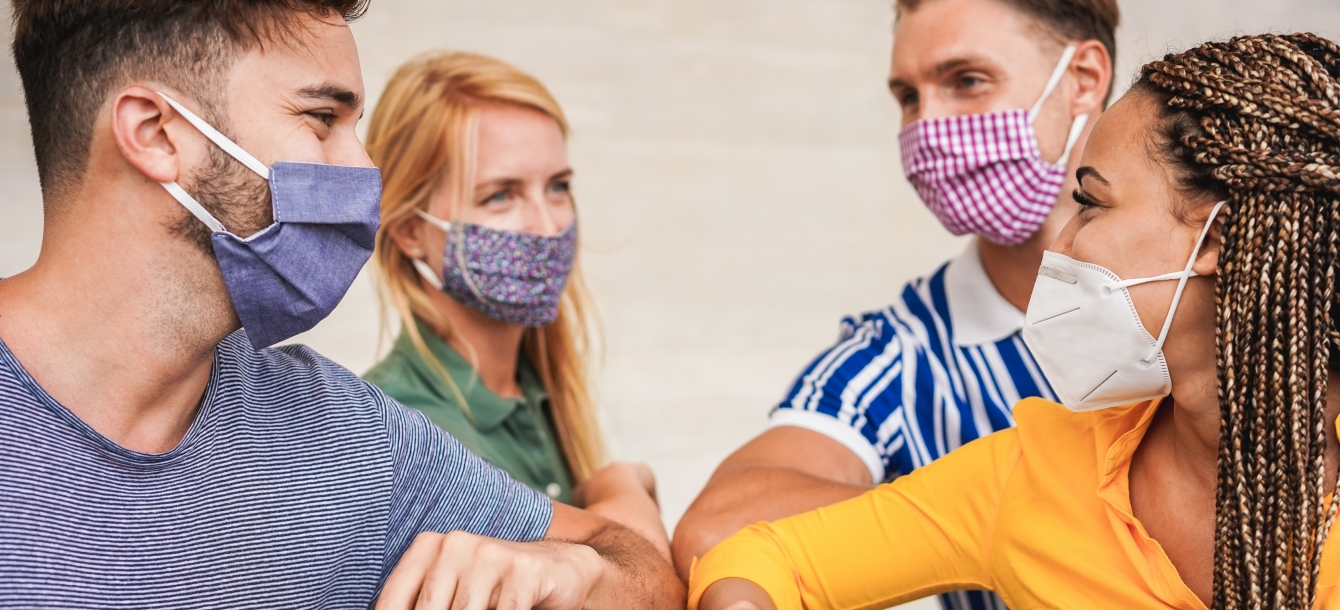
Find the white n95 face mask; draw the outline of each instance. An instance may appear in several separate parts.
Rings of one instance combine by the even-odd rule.
[[[1108,269],[1049,251],[1045,253],[1026,314],[1023,338],[1061,402],[1072,411],[1085,412],[1160,398],[1170,394],[1172,387],[1168,368],[1162,349],[1187,280],[1196,275],[1192,267],[1210,227],[1225,202],[1216,204],[1197,241],[1184,270],[1148,278],[1123,280]],[[1180,281],[1159,335],[1156,340],[1141,323],[1127,288],[1138,284],[1172,280]]]

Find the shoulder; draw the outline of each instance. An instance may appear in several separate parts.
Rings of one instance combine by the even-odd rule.
[[[216,357],[218,372],[216,392],[233,397],[242,397],[254,416],[296,422],[343,420],[363,421],[369,424],[381,424],[388,403],[383,394],[348,370],[303,345],[292,345],[256,350],[251,347],[242,330],[220,342]]]
[[[435,378],[428,378],[432,373],[425,372],[415,358],[394,350],[362,376],[365,381],[374,385],[386,394],[404,405],[420,409],[445,405],[457,407],[455,397],[437,390],[442,382]]]

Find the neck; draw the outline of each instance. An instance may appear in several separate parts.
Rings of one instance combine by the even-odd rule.
[[[211,257],[183,239],[167,234],[171,221],[141,213],[149,207],[131,199],[107,195],[94,202],[87,188],[82,197],[71,198],[73,208],[46,223],[40,256],[32,268],[0,283],[0,338],[44,390],[98,432],[127,449],[157,454],[175,447],[190,427],[209,379],[214,349],[220,340],[238,327],[218,269]]]
[[[426,292],[442,314],[446,317],[448,324],[446,328],[432,328],[433,332],[442,338],[473,365],[485,387],[502,397],[521,397],[521,391],[517,378],[521,344],[525,331],[524,327],[495,320],[453,299],[441,291],[428,287]]]
[[[1026,311],[1044,254],[1076,211],[1077,205],[1069,199],[1070,190],[1064,190],[1064,194],[1058,202],[1041,228],[1028,240],[1022,244],[1014,246],[1003,246],[978,237],[979,254],[985,272],[998,292],[1019,311]]]
[[[1200,365],[1189,371],[1184,364],[1175,374],[1172,395],[1162,407],[1141,445],[1152,443],[1164,445],[1167,449],[1161,453],[1171,456],[1176,470],[1206,492],[1212,494],[1216,486],[1219,448],[1221,433],[1221,407],[1219,403],[1217,369],[1213,358],[1201,358]],[[1335,482],[1337,469],[1340,465],[1340,440],[1336,435],[1336,421],[1340,414],[1340,375],[1330,371],[1323,420],[1326,424],[1326,483],[1328,491]],[[1212,334],[1201,343],[1214,344]]]

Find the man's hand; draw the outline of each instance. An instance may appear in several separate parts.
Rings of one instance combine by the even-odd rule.
[[[750,524],[783,518],[853,498],[871,489],[871,473],[859,457],[844,445],[822,434],[798,427],[783,426],[770,429],[738,450],[723,462],[678,524],[673,541],[674,559],[680,578],[687,581],[693,558],[702,556],[713,546]]]
[[[615,462],[597,472],[575,489],[572,496],[574,505],[604,517],[634,531],[652,543],[667,562],[671,561],[669,537],[661,519],[656,497],[655,479],[651,469],[644,464],[636,463]]]
[[[526,543],[509,542],[460,532],[421,534],[404,554],[382,590],[377,610],[524,610],[532,608],[547,610],[684,610],[686,589],[675,576],[672,566],[647,539],[608,519],[561,503],[554,503],[552,519],[544,542]]]
[[[596,551],[587,546],[554,542],[520,543],[494,539],[461,532],[442,534],[428,532],[419,535],[404,555],[385,585],[376,608],[380,610],[489,610],[524,610],[532,608],[548,610],[580,610],[586,606],[587,599],[604,575],[606,564]]]

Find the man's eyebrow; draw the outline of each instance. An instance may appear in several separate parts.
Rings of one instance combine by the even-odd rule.
[[[976,57],[958,57],[941,62],[934,67],[933,72],[937,77],[953,71],[970,64],[981,62],[981,59]]]
[[[340,86],[327,84],[316,86],[311,86],[300,89],[298,93],[303,97],[337,102],[351,110],[356,110],[362,106],[363,100],[358,93]]]
[[[1086,177],[1090,177],[1105,185],[1110,186],[1110,182],[1106,179],[1094,168],[1090,166],[1082,166],[1077,170],[1076,175],[1077,181],[1082,183]]]
[[[966,56],[955,57],[936,64],[932,70],[932,73],[936,78],[967,66],[983,64],[991,64],[991,61],[981,56],[970,55]],[[912,86],[907,81],[899,77],[895,77],[888,80],[888,86],[891,90],[897,88],[909,88]]]

